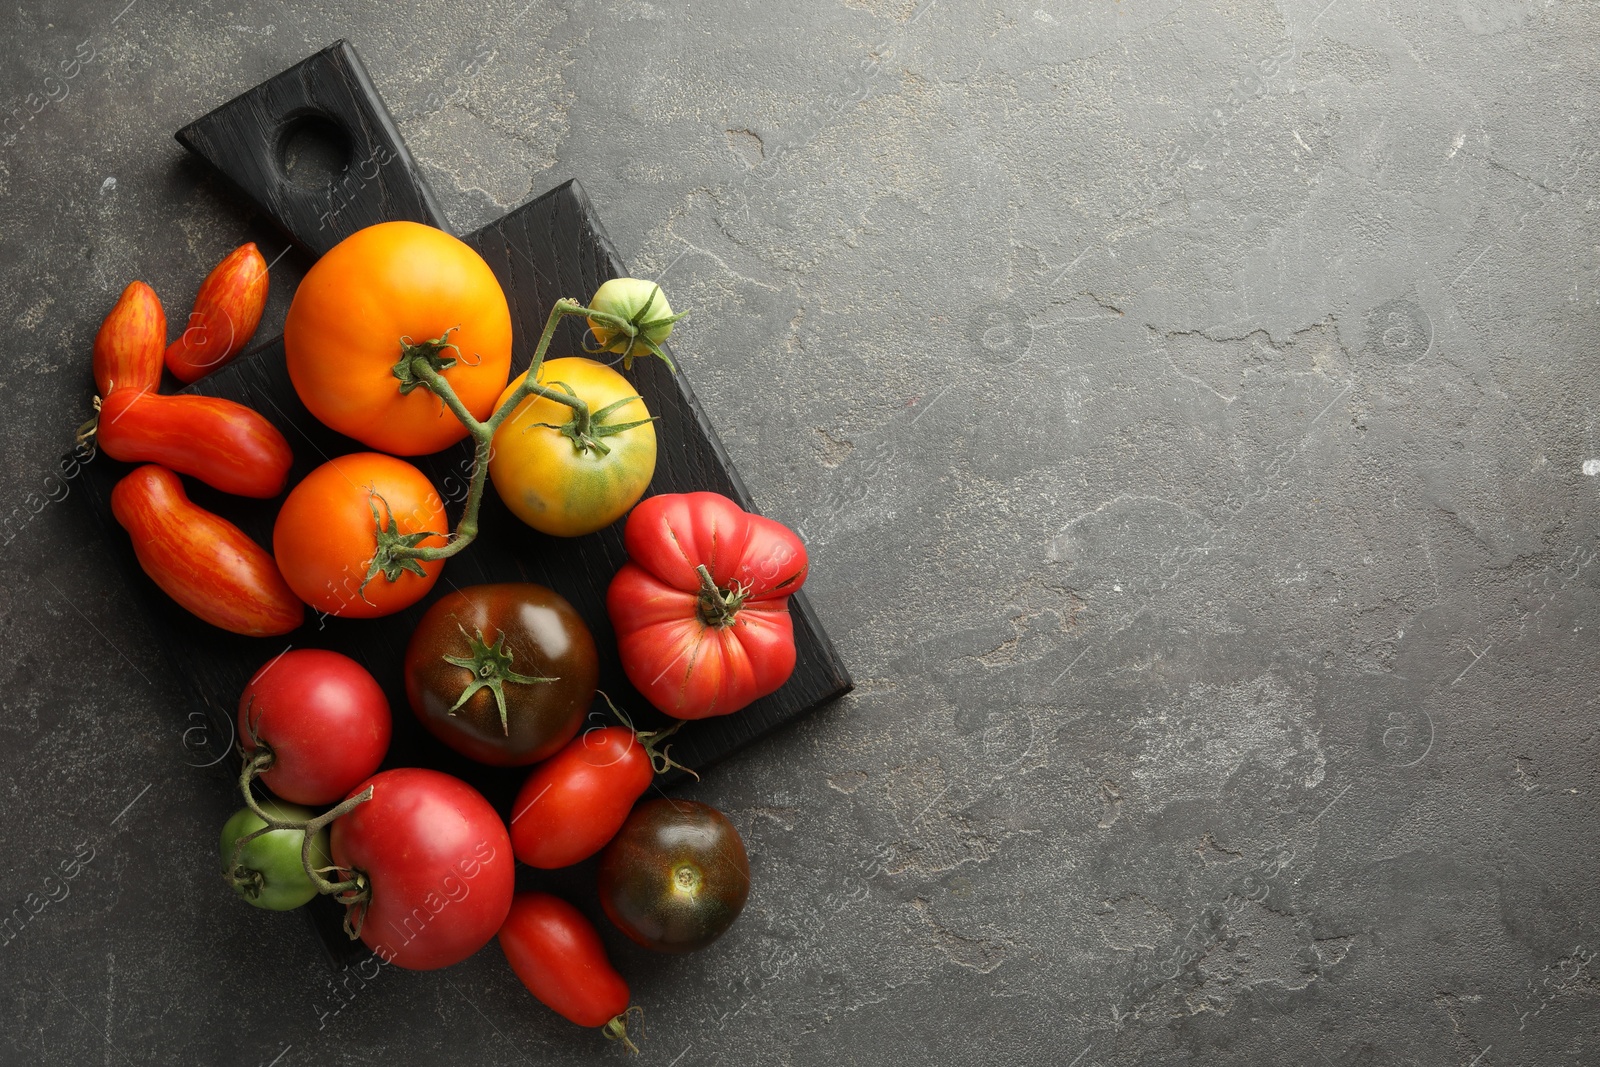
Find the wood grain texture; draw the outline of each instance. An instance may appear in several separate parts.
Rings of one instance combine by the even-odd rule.
[[[444,217],[353,47],[342,39],[286,71],[232,99],[178,132],[175,139],[229,177],[244,195],[276,221],[293,242],[314,256],[324,253],[349,234],[374,223],[402,219],[444,226]],[[342,133],[347,156],[345,172],[332,185],[311,188],[292,180],[285,171],[283,154],[285,139],[307,122],[321,122]]]
[[[86,468],[90,499],[125,570],[139,590],[175,669],[210,720],[211,737],[230,738],[238,695],[254,670],[290,646],[340,650],[365,665],[383,685],[394,711],[395,733],[385,767],[424,765],[456,775],[477,786],[505,817],[526,771],[480,766],[442,747],[421,727],[405,700],[401,669],[407,639],[427,607],[449,591],[485,582],[532,581],[551,587],[569,599],[592,628],[600,653],[600,686],[646,730],[668,723],[627,683],[603,602],[610,579],[625,560],[621,523],[581,539],[550,538],[520,523],[490,490],[485,494],[480,535],[471,547],[449,561],[432,595],[410,609],[382,619],[349,621],[310,614],[303,629],[280,639],[253,639],[220,632],[183,611],[141,574],[127,537],[109,514],[109,491],[130,466],[101,457]],[[262,168],[275,165],[260,143],[283,124],[280,109],[301,107],[311,97],[328,113],[355,114],[365,135],[406,163],[407,191],[388,181],[354,189],[355,202],[338,216],[341,237],[353,217],[362,225],[397,217],[437,223],[440,217],[352,49],[341,41],[190,126],[179,139],[207,156],[253,197],[306,247],[322,250],[324,219],[277,195]],[[527,367],[550,307],[562,295],[585,299],[604,281],[627,273],[579,184],[571,180],[463,239],[484,257],[505,289],[514,318],[513,376]],[[782,689],[735,714],[687,724],[673,744],[674,758],[701,773],[758,738],[849,691],[852,682],[802,591],[791,598],[797,648],[796,672]],[[687,381],[695,360],[673,352],[678,374],[653,358],[636,362],[629,377],[658,421],[658,462],[649,493],[717,490],[754,511],[751,500]],[[238,400],[260,412],[284,432],[296,454],[290,486],[328,459],[367,448],[323,426],[303,406],[287,375],[282,339],[275,337],[184,391]],[[270,547],[272,523],[282,500],[256,501],[227,496],[187,480],[194,501],[238,524],[260,543]],[[458,516],[471,466],[472,449],[466,443],[415,460]],[[362,954],[338,929],[340,908],[321,899],[305,910],[337,967]],[[583,354],[582,325],[569,318],[552,345],[548,358]],[[225,133],[227,115],[239,117],[239,129]],[[611,721],[608,713],[595,712],[594,722]]]

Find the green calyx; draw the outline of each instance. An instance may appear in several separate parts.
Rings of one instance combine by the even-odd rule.
[[[505,647],[505,634],[499,631],[493,645],[485,641],[481,631],[475,630],[469,634],[458,622],[458,627],[468,642],[469,652],[466,656],[443,655],[443,661],[470,671],[472,678],[448,712],[453,715],[479,690],[489,689],[494,697],[504,732],[509,737],[509,721],[504,689],[505,683],[534,684],[555,682],[556,678],[522,674],[512,670],[514,654]]]
[[[643,732],[638,730],[629,716],[621,711],[604,690],[597,690],[598,695],[603,698],[616,718],[633,733],[635,739],[644,750],[655,774],[664,774],[673,769],[680,770],[700,781],[700,776],[693,769],[678,763],[670,755],[670,746],[661,743],[672,736],[685,724],[685,720],[674,720],[671,726],[657,730]]]
[[[417,343],[404,336],[400,337],[401,357],[392,368],[392,373],[400,381],[399,392],[405,396],[415,389],[426,384],[416,373],[415,366],[419,360],[437,373],[441,372],[453,366],[460,360],[460,349],[448,340],[449,334],[460,327],[450,327],[440,337]],[[448,356],[444,354],[447,350],[456,354]]]
[[[594,412],[578,407],[573,408],[573,417],[564,424],[538,423],[534,425],[554,430],[570,439],[576,454],[580,456],[592,451],[599,456],[609,455],[610,448],[605,439],[657,420],[658,416],[622,423],[612,423],[605,421],[631,402],[643,399],[636,394],[618,400]],[[548,383],[548,387],[555,388],[576,399],[577,393],[566,383],[557,381]]]
[[[598,347],[588,350],[592,353],[607,352],[622,355],[625,370],[631,369],[633,358],[649,355],[662,359],[670,369],[676,370],[661,346],[670,334],[674,325],[685,313],[674,314],[660,286],[653,282],[630,278],[617,278],[603,283],[589,304],[589,324]]]
[[[400,533],[392,510],[380,494],[369,491],[369,506],[373,515],[376,549],[357,593],[366,601],[364,591],[368,584],[380,574],[391,583],[400,579],[401,574],[407,572],[426,577],[426,572],[419,560],[403,551],[415,549],[422,541],[439,535],[431,530],[404,534]],[[386,525],[378,507],[380,500],[388,517]]]
[[[702,564],[696,568],[702,585],[698,596],[697,613],[701,621],[708,626],[721,629],[732,625],[737,614],[748,598],[749,590],[736,584],[730,589],[723,589],[716,584],[706,566]]]

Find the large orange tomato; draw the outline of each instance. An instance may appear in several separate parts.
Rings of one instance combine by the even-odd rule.
[[[316,611],[345,618],[371,618],[391,614],[415,603],[431,589],[443,566],[443,560],[392,562],[379,556],[380,527],[385,541],[401,540],[429,547],[443,545],[448,527],[443,501],[425,475],[412,464],[390,456],[367,452],[338,457],[315,469],[290,492],[279,512],[273,532],[274,556],[291,590]]]
[[[423,385],[402,383],[394,371],[409,347],[443,339],[449,347],[436,348],[442,374],[474,417],[486,420],[508,379],[511,356],[511,319],[505,295],[491,269],[475,251],[456,238],[430,226],[404,221],[377,224],[358,231],[331,249],[309,271],[296,291],[283,330],[289,375],[306,408],[326,425],[375,449],[403,456],[434,453],[464,438],[468,431],[442,401]]]

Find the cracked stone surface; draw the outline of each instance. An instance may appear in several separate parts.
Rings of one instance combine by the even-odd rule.
[[[1352,0],[979,4],[942,0],[846,0],[817,4],[469,0],[449,7],[45,1],[0,14],[0,320],[10,325],[4,393],[0,621],[8,654],[0,729],[0,903],[24,916],[0,947],[0,1063],[334,1064],[588,1062],[617,1052],[533,1003],[492,947],[448,972],[333,975],[299,921],[239,906],[214,876],[216,828],[232,807],[223,768],[199,768],[183,697],[73,483],[51,475],[90,398],[89,341],[117,291],[137,276],[182,310],[210,265],[245,239],[275,255],[284,241],[171,140],[182,124],[341,36],[354,41],[456,228],[471,229],[569,177],[581,179],[634,272],[661,277],[685,319],[674,344],[759,505],[809,538],[814,602],[859,683],[854,694],[722,765],[692,794],[729,812],[747,843],[756,886],[741,922],[703,954],[660,959],[604,933],[645,1014],[642,1062],[677,1065],[894,1063],[1575,1065],[1600,1062],[1597,671],[1600,402],[1600,7],[1571,0],[1469,0],[1372,7]],[[279,259],[264,328],[277,328],[305,261]]]

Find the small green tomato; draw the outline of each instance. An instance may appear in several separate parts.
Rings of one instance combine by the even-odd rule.
[[[224,825],[220,841],[221,864],[224,878],[240,896],[256,907],[276,911],[286,911],[302,906],[318,894],[302,865],[303,831],[290,829],[272,830],[246,843],[241,852],[237,867],[232,867],[237,840],[266,825],[250,808],[241,808]],[[267,800],[261,802],[262,809],[277,818],[299,821],[311,820],[315,813],[303,807]],[[328,841],[328,830],[325,826],[313,840],[312,861],[319,867],[331,866]]]
[[[600,350],[621,354],[628,363],[635,357],[653,354],[662,356],[659,347],[671,333],[675,322],[683,316],[673,313],[663,290],[655,282],[633,278],[619,278],[605,281],[596,292],[589,305],[590,309],[628,320],[638,332],[632,338],[613,324],[591,317],[587,320]]]

